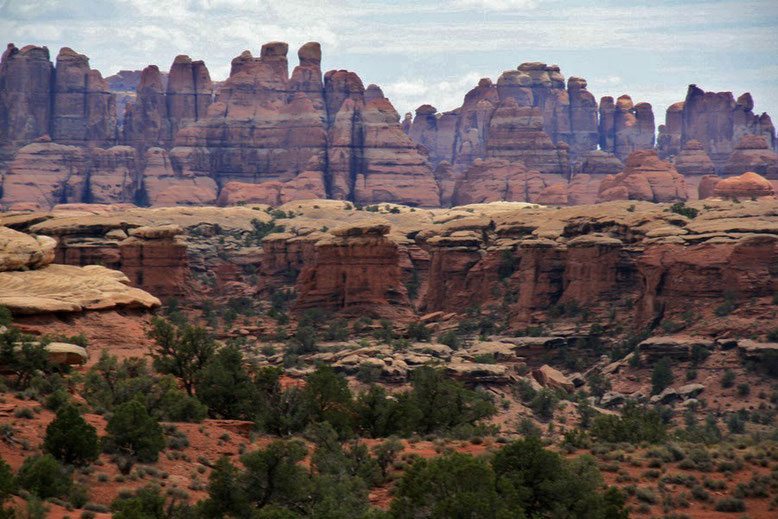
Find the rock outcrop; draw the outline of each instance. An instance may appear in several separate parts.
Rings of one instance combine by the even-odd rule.
[[[49,54],[48,48],[29,45],[20,49],[9,43],[0,61],[0,163],[9,159],[15,149],[31,142],[36,138],[49,133],[51,120],[51,94],[53,69]]]
[[[612,97],[606,96],[601,99],[599,109],[599,141],[601,149],[614,155],[623,161],[634,151],[641,150],[653,149],[655,140],[655,127],[653,111],[650,103],[642,103],[634,104],[630,96],[622,95],[614,102]]]
[[[742,95],[736,100],[731,92],[706,92],[695,85],[689,85],[685,101],[671,105],[666,113],[666,124],[660,128],[658,147],[661,156],[678,155],[688,141],[694,140],[700,143],[714,164],[718,172],[722,169],[739,142],[746,135],[763,136],[770,150],[775,150],[775,129],[768,114],[757,115],[753,113],[753,100],[748,93]]]
[[[344,227],[333,230],[330,236],[324,237],[316,243],[316,252],[313,264],[304,266],[297,280],[298,297],[295,304],[297,309],[318,308],[358,315],[372,314],[386,318],[408,317],[410,310],[407,292],[402,283],[397,244],[387,237],[389,225],[373,225]]]
[[[83,267],[52,264],[56,242],[51,238],[31,236],[0,226],[0,304],[15,314],[42,314],[58,312],[82,312],[86,310],[102,310],[118,307],[150,309],[160,305],[159,300],[142,290],[130,287],[126,284],[129,280],[120,272],[94,265]]]
[[[747,172],[741,175],[724,179],[719,182],[715,185],[714,192],[715,196],[724,198],[741,199],[755,198],[775,195],[775,190],[773,185],[766,179],[760,175],[754,172]]]
[[[587,88],[586,79],[575,77],[569,78],[567,86],[558,66],[541,63],[523,63],[513,70],[503,72],[495,84],[488,78],[481,79],[478,85],[466,94],[462,106],[449,112],[439,113],[430,105],[422,105],[417,109],[415,118],[407,124],[407,133],[425,150],[434,166],[444,161],[465,169],[477,158],[495,157],[537,161],[531,154],[534,149],[538,155],[549,155],[540,161],[549,164],[540,169],[536,163],[524,164],[531,169],[545,170],[551,168],[569,169],[568,154],[575,158],[597,147],[597,102]]]
[[[643,150],[634,152],[627,158],[624,171],[615,176],[609,175],[604,178],[599,186],[598,201],[627,200],[643,200],[655,202],[667,202],[688,200],[688,196],[684,177],[677,172],[671,163],[662,161],[654,150]]]
[[[52,82],[51,138],[57,143],[90,147],[108,147],[117,143],[117,122],[115,100],[99,71],[90,68],[88,59],[85,55],[79,54],[67,47],[63,47],[57,57]]]
[[[715,167],[700,143],[694,140],[689,140],[684,146],[682,151],[676,156],[673,164],[678,172],[683,175],[686,183],[688,199],[697,199],[701,180],[706,176],[715,175]]]
[[[187,245],[176,237],[184,232],[178,225],[164,225],[153,227],[145,226],[129,230],[130,236],[119,243],[120,268],[133,284],[159,297],[181,296],[188,293],[191,285],[187,281],[188,270]]]
[[[766,177],[771,178],[778,179],[778,155],[771,150],[766,139],[762,136],[756,135],[745,135],[739,141],[734,151],[729,157],[723,169],[725,175],[729,176],[734,175],[738,175],[748,172],[754,172]]]
[[[25,146],[18,151],[9,165],[2,184],[2,204],[8,206],[21,203],[32,203],[41,208],[48,209],[59,203],[78,202],[84,201],[87,192],[88,164],[87,152],[81,147],[51,142],[49,138],[41,138],[36,142]]]
[[[536,171],[529,171],[519,162],[512,162],[496,159],[477,159],[464,173],[462,177],[456,182],[451,200],[454,205],[462,205],[500,201],[519,202],[538,202],[545,189],[555,182],[566,184],[565,178],[561,175],[543,175]],[[546,197],[551,199],[551,193],[545,192]]]

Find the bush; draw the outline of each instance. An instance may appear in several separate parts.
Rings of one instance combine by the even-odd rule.
[[[208,406],[211,414],[227,419],[252,419],[255,406],[256,389],[246,369],[243,355],[237,347],[233,345],[220,348],[213,357],[199,373],[195,381],[195,388],[198,399]]]
[[[662,358],[655,366],[652,372],[652,394],[659,394],[673,383],[674,378],[669,358]]]
[[[216,346],[213,340],[204,328],[188,326],[175,326],[163,319],[156,317],[152,319],[153,328],[148,335],[156,342],[151,354],[153,361],[154,367],[159,373],[172,375],[181,380],[185,390],[189,396],[193,395],[195,378],[204,367],[214,354]]]
[[[637,443],[644,441],[651,443],[660,443],[666,438],[666,427],[658,411],[639,406],[629,402],[622,411],[622,416],[606,415],[597,416],[594,420],[592,426],[592,434],[600,440],[616,443],[620,442]]]
[[[544,420],[548,420],[552,419],[558,402],[558,398],[554,392],[548,388],[544,388],[537,392],[535,396],[529,404],[537,416]]]
[[[745,503],[742,499],[734,498],[720,498],[716,503],[714,507],[716,511],[723,512],[744,512],[746,509]]]
[[[44,439],[43,448],[63,463],[75,465],[86,465],[98,458],[100,450],[96,429],[87,423],[74,406],[70,405],[63,405],[57,412],[56,418],[48,425]]]
[[[126,456],[131,461],[138,461],[146,463],[155,462],[158,457],[158,453],[165,447],[165,437],[161,426],[154,418],[150,416],[144,406],[137,400],[132,400],[117,407],[113,415],[109,420],[106,429],[108,435],[102,440],[107,451]]]
[[[670,211],[674,213],[679,214],[693,220],[699,213],[699,210],[691,207],[687,207],[683,201],[674,203],[670,208]]]
[[[745,383],[739,383],[737,386],[737,392],[740,397],[744,397],[749,395],[750,393],[750,386],[749,384],[744,382]]]
[[[721,379],[721,384],[723,388],[729,388],[733,387],[735,380],[735,374],[731,369],[727,369]]]
[[[65,496],[71,490],[72,482],[68,474],[56,459],[51,454],[28,456],[17,474],[17,485],[42,499]]]
[[[417,321],[409,324],[407,334],[410,339],[423,342],[429,342],[431,338],[432,334],[431,330],[422,323]]]
[[[451,349],[456,350],[461,346],[461,342],[457,333],[456,330],[450,330],[443,333],[438,336],[438,342],[445,345],[450,347]]]
[[[16,491],[16,482],[11,468],[4,460],[0,459],[0,517],[3,517],[3,511],[2,506],[7,499]],[[1,310],[4,307],[0,307]],[[0,317],[2,317],[1,312]]]

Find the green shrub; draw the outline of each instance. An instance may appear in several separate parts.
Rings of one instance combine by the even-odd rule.
[[[744,512],[746,508],[745,502],[741,499],[737,498],[722,498],[716,501],[714,509],[720,512]]]
[[[100,449],[97,433],[95,428],[86,422],[73,405],[63,405],[57,412],[56,418],[48,425],[44,438],[43,449],[64,463],[75,465],[86,465],[98,458]]]
[[[673,383],[674,377],[670,361],[668,358],[664,358],[657,362],[652,372],[652,394],[659,394]]]
[[[438,336],[438,342],[447,346],[454,350],[460,349],[461,342],[457,333],[456,330],[450,330],[443,333]]]
[[[71,490],[72,482],[66,471],[54,457],[49,454],[28,456],[25,460],[17,475],[17,485],[42,499],[65,496]]]
[[[684,202],[677,202],[670,206],[670,211],[674,213],[679,214],[693,220],[699,213],[699,210],[691,207],[686,206]]]
[[[730,388],[734,386],[735,380],[735,374],[731,369],[727,369],[722,377],[721,382],[722,388]]]
[[[428,342],[431,340],[432,332],[424,323],[418,321],[409,324],[407,334],[409,339],[424,342]]]
[[[150,416],[144,406],[137,400],[132,400],[117,407],[114,413],[108,421],[106,429],[108,434],[103,440],[104,447],[107,451],[125,456],[133,461],[138,461],[146,463],[155,462],[158,457],[158,453],[165,447],[165,437],[161,426],[154,418]]]
[[[600,440],[616,443],[620,442],[637,443],[644,441],[651,443],[658,443],[664,440],[666,436],[666,427],[658,411],[639,406],[630,402],[623,408],[621,416],[607,415],[600,415],[594,419],[591,430],[593,435]]]

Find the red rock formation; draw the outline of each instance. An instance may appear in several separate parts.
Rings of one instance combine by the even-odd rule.
[[[775,129],[767,113],[759,117],[752,113],[753,101],[750,94],[744,94],[735,100],[731,92],[706,92],[694,85],[690,85],[682,111],[682,125],[681,144],[693,139],[701,143],[718,169],[722,168],[742,137],[746,135],[759,135],[764,136],[770,149],[775,147]]]
[[[717,183],[714,189],[714,194],[719,197],[726,198],[754,198],[775,195],[775,191],[771,183],[759,174],[752,172],[747,172],[741,175],[724,179]]]
[[[195,205],[211,205],[216,202],[218,190],[217,186],[213,179],[203,174],[199,175],[189,169],[175,168],[168,152],[160,148],[149,148],[146,153],[144,159],[146,166],[142,175],[141,194],[137,196],[144,202],[154,206]]]
[[[119,244],[120,262],[120,269],[124,272],[134,285],[147,291],[160,298],[184,295],[188,293],[190,286],[187,282],[188,264],[186,244],[175,237],[184,232],[177,226],[170,225],[155,227],[141,227],[130,230],[130,236]]]
[[[715,167],[702,146],[698,141],[691,140],[686,143],[674,162],[674,165],[677,171],[685,176],[696,176],[711,175],[715,173]]]
[[[737,175],[751,171],[770,178],[778,178],[778,155],[770,150],[768,143],[763,136],[753,135],[744,135],[731,155],[724,166],[724,175]]]
[[[543,115],[539,108],[531,107],[519,107],[514,98],[506,98],[494,112],[486,129],[485,141],[487,157],[521,162],[529,169],[537,170],[544,174],[567,175],[570,169],[568,147],[563,144],[556,146],[543,130]]]
[[[698,197],[700,200],[716,196],[715,191],[716,186],[722,179],[721,177],[714,175],[709,175],[701,178],[698,187]]]
[[[302,173],[293,179],[286,182],[266,182],[259,184],[252,184],[237,182],[228,182],[221,190],[217,203],[221,206],[226,206],[242,204],[267,204],[275,207],[294,200],[319,199],[326,198],[325,186],[321,172],[310,171]]]
[[[190,125],[201,118],[205,117],[212,100],[213,87],[208,70],[203,61],[192,61],[187,55],[180,55],[175,58],[168,75],[166,98],[167,113],[170,120],[172,134],[175,135],[179,129]]]
[[[68,47],[63,47],[57,56],[52,87],[53,101],[51,119],[51,138],[58,143],[92,147],[108,147],[117,143],[117,122],[115,100],[99,71],[90,69],[89,60],[85,55],[78,54]]]
[[[127,105],[125,111],[123,130],[123,142],[145,152],[146,148],[158,146],[169,147],[172,142],[173,133],[168,113],[162,76],[156,65],[150,65],[143,70],[138,84],[134,102]]]
[[[316,243],[316,256],[313,264],[304,266],[297,280],[298,296],[295,303],[295,309],[317,308],[357,315],[372,315],[392,319],[409,317],[411,313],[407,292],[402,283],[397,244],[386,236],[389,230],[389,225],[370,225],[361,227],[347,227],[331,231],[332,235]]]
[[[651,105],[647,103],[640,103],[634,105],[629,95],[621,95],[614,105],[612,97],[602,97],[600,104],[600,148],[613,154],[623,161],[634,151],[654,148],[655,133],[654,118]]]
[[[499,201],[536,202],[544,191],[553,182],[566,184],[564,177],[560,175],[542,175],[537,170],[528,171],[522,163],[495,159],[477,159],[464,173],[462,177],[456,183],[451,201],[453,205],[461,205]],[[547,198],[552,195],[546,193]]]
[[[563,182],[558,182],[543,189],[535,199],[536,202],[543,205],[568,205],[569,201],[568,190],[568,184]]]
[[[678,102],[669,106],[666,111],[665,121],[665,125],[660,125],[658,129],[657,148],[660,158],[665,158],[679,154],[682,148],[682,135],[684,102]]]
[[[115,146],[106,150],[97,147],[91,151],[91,162],[88,180],[88,193],[84,196],[88,202],[102,204],[125,203],[135,201],[137,192],[141,183],[140,166],[136,150],[128,146]]]
[[[596,98],[587,89],[587,80],[577,77],[569,77],[568,82],[568,92],[570,100],[570,120],[571,136],[569,141],[571,154],[577,157],[588,151],[596,149],[599,141],[598,126],[598,110]]]
[[[44,209],[49,209],[58,203],[79,202],[84,200],[87,192],[88,158],[86,151],[81,147],[58,144],[45,137],[20,149],[9,164],[3,183],[2,204],[8,206],[19,203],[33,203]]]
[[[9,157],[13,150],[49,132],[51,116],[51,87],[53,68],[50,61],[49,52],[46,47],[27,46],[20,49],[9,43],[0,61],[0,162]]]
[[[694,140],[686,141],[683,149],[677,156],[674,161],[674,165],[677,171],[684,176],[690,201],[698,198],[699,186],[700,182],[703,177],[715,174],[715,167],[700,143]]]
[[[524,63],[516,69],[503,72],[494,85],[488,78],[481,79],[476,87],[467,93],[461,107],[438,115],[431,105],[422,105],[417,111],[416,118],[411,122],[405,122],[408,134],[429,152],[430,161],[436,165],[443,161],[462,167],[467,167],[477,158],[485,158],[488,154],[488,129],[496,111],[511,100],[520,108],[535,108],[538,119],[542,122],[537,129],[545,132],[551,145],[566,144],[574,157],[597,147],[597,107],[593,95],[586,90],[586,81],[581,78],[571,77],[565,90],[564,79],[557,66],[540,63]],[[516,153],[522,153],[521,143],[516,143]]]
[[[672,309],[700,308],[705,304],[722,300],[725,293],[735,294],[739,301],[771,294],[777,287],[778,281],[769,268],[778,260],[778,243],[773,235],[745,237],[730,244],[706,243],[692,246],[668,244],[659,244],[647,247],[637,260],[638,269],[645,282],[643,291],[636,304],[639,322],[647,322]]]
[[[656,202],[668,202],[688,199],[684,179],[669,162],[662,161],[654,150],[643,150],[634,152],[627,158],[624,171],[615,176],[609,175],[604,178],[599,186],[598,201],[625,200],[644,200]]]

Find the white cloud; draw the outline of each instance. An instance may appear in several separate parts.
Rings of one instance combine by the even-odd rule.
[[[434,106],[441,112],[450,110],[462,105],[465,94],[476,86],[478,82],[484,75],[471,71],[460,76],[439,81],[428,78],[421,78],[401,79],[381,86],[385,95],[390,99],[399,113],[414,112],[416,108],[423,104],[430,104]]]
[[[497,11],[505,11],[513,9],[525,9],[534,8],[538,5],[536,0],[455,0],[451,3],[453,7],[474,8]]]

